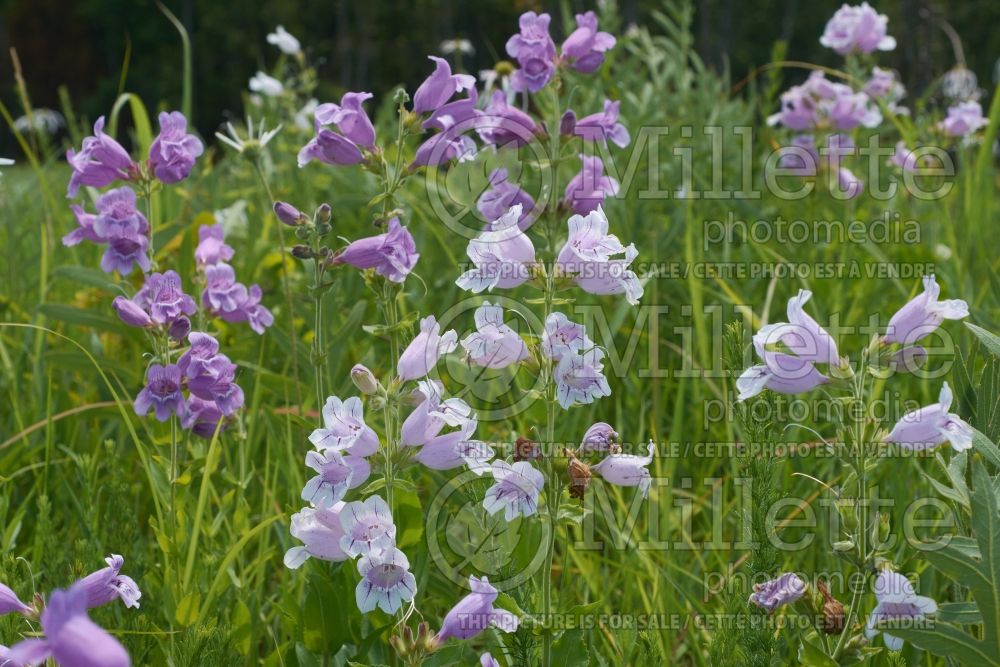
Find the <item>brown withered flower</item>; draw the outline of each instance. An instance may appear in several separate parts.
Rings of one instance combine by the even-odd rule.
[[[588,465],[571,454],[567,467],[567,472],[570,480],[569,485],[569,493],[572,498],[582,499],[589,485],[592,474]]]
[[[518,437],[515,443],[513,459],[515,462],[524,461],[532,461],[540,458],[540,453],[538,443],[523,437]]]
[[[823,616],[820,622],[821,629],[827,634],[838,635],[843,632],[845,625],[845,612],[843,604],[834,598],[833,598],[824,582],[817,580],[817,587],[824,600],[822,607]]]

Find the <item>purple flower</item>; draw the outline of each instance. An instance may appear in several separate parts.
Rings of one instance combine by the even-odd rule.
[[[80,152],[76,152],[72,149],[68,150],[66,156],[73,173],[69,182],[67,196],[71,198],[76,196],[81,186],[104,187],[118,180],[129,180],[137,169],[137,165],[133,162],[128,153],[118,142],[104,132],[105,119],[102,115],[94,124],[94,135],[84,138]]]
[[[778,578],[754,585],[754,593],[750,595],[749,602],[772,614],[778,607],[790,604],[801,598],[806,593],[806,583],[794,573],[782,573]]]
[[[480,656],[480,667],[501,667],[500,663],[487,651]]]
[[[621,148],[628,145],[630,141],[630,136],[626,127],[618,121],[620,102],[616,101],[605,100],[602,112],[589,115],[578,120],[575,124],[573,134],[580,136],[583,140],[605,144],[609,140]]]
[[[204,267],[205,271],[206,284],[201,297],[203,307],[209,312],[218,314],[237,311],[246,300],[248,295],[246,286],[236,281],[234,269],[228,264],[222,262],[215,264],[210,264]]]
[[[191,323],[189,318],[182,316],[171,323],[167,330],[168,336],[172,341],[180,343],[187,337],[191,330]]]
[[[258,284],[253,284],[247,290],[246,298],[235,311],[221,312],[220,316],[223,320],[234,323],[246,322],[255,333],[262,335],[266,329],[272,325],[274,321],[273,314],[264,306],[260,302],[262,298],[262,291]]]
[[[852,199],[859,195],[864,190],[864,183],[855,174],[845,167],[841,167],[837,170],[838,186],[845,199]]]
[[[397,365],[397,373],[400,379],[404,381],[417,379],[428,375],[438,362],[441,355],[453,352],[457,345],[457,333],[453,330],[449,330],[442,335],[440,325],[433,315],[422,319],[420,323],[420,332],[409,344],[400,356]]]
[[[778,166],[792,175],[799,176],[815,176],[819,166],[820,157],[815,145],[815,138],[811,135],[798,135],[793,137],[791,145],[780,149],[781,154],[778,160]]]
[[[378,450],[378,438],[374,430],[367,426],[364,420],[363,406],[359,398],[351,397],[344,401],[335,396],[329,396],[322,410],[324,427],[315,429],[309,436],[309,441],[320,451],[332,450],[338,452],[348,452],[357,456],[369,456]]]
[[[818,372],[811,361],[787,354],[765,350],[762,346],[758,346],[757,351],[764,361],[764,364],[753,366],[745,370],[737,380],[738,401],[743,402],[767,389],[784,394],[796,394],[808,391],[829,381],[827,377]]]
[[[122,296],[116,296],[112,303],[112,306],[121,320],[130,326],[139,327],[143,328],[156,326],[149,314],[139,305],[134,301]]]
[[[85,240],[97,243],[103,243],[104,239],[100,238],[94,230],[94,223],[96,220],[96,215],[87,213],[80,205],[71,205],[71,209],[76,217],[78,226],[72,231],[61,239],[64,246],[71,247],[76,245]]]
[[[202,372],[203,367],[217,355],[220,349],[218,341],[212,335],[202,332],[191,332],[188,337],[189,347],[181,356],[177,363],[183,374],[187,376],[195,376]]]
[[[393,520],[389,506],[383,498],[377,495],[373,495],[364,500],[347,503],[340,513],[340,518],[344,533],[340,542],[342,550],[351,557],[368,555],[389,548],[394,548],[397,530]]]
[[[360,147],[373,150],[375,142],[375,132],[374,127],[361,105],[366,100],[372,97],[371,93],[348,92],[343,97],[340,104],[328,103],[319,105],[314,112],[314,121],[316,136],[301,149],[298,155],[298,163],[301,168],[314,159],[327,164],[345,166],[361,163],[365,159]],[[326,128],[326,124],[337,126],[339,133]]]
[[[507,169],[499,168],[490,173],[489,183],[491,187],[482,193],[477,202],[477,207],[491,229],[493,222],[501,218],[515,205],[520,205],[522,211],[518,221],[518,228],[525,232],[535,220],[537,213],[537,208],[534,199],[516,184],[509,181]]]
[[[432,136],[418,147],[410,167],[435,167],[455,161],[464,162],[474,159],[476,152],[476,147],[472,138],[460,133],[459,128],[454,130],[450,128]]]
[[[909,301],[890,318],[883,342],[910,345],[933,333],[945,320],[956,320],[966,318],[969,313],[968,304],[963,300],[939,300],[940,290],[934,275],[923,276],[924,291]]]
[[[148,275],[143,286],[133,297],[133,301],[147,312],[155,325],[168,325],[182,316],[194,314],[197,308],[193,298],[183,292],[181,280],[178,274],[172,270],[161,273],[153,273]]]
[[[443,387],[440,382],[426,379],[419,381],[413,395],[423,397],[404,422],[401,428],[401,444],[408,447],[424,445],[439,434],[446,425],[464,428],[468,423],[476,421],[471,408],[463,399],[455,397],[447,399],[442,398]]]
[[[608,451],[612,443],[616,441],[618,437],[618,433],[608,424],[603,422],[597,422],[588,428],[584,435],[580,446],[578,450],[579,454],[586,454],[594,452]]]
[[[358,570],[361,575],[361,580],[356,588],[356,603],[362,613],[367,613],[378,607],[388,614],[395,614],[400,608],[403,602],[411,601],[416,594],[416,583],[414,575],[409,572],[409,561],[401,551],[394,547],[390,547],[383,550],[361,557],[358,562]]]
[[[153,408],[157,420],[165,423],[172,413],[184,417],[185,401],[181,390],[182,374],[177,364],[170,364],[165,367],[158,364],[152,364],[147,371],[147,384],[140,392],[134,403],[134,408],[137,415],[144,416]]]
[[[217,430],[224,430],[227,421],[215,401],[207,401],[192,395],[188,398],[182,420],[182,427],[191,431],[196,435],[204,439],[209,440],[215,436]],[[222,421],[222,427],[218,426]]]
[[[887,16],[876,12],[866,1],[857,6],[842,5],[827,23],[823,34],[819,41],[824,46],[832,49],[842,56],[851,53],[870,53],[876,50],[890,51],[896,48],[896,39],[887,35]]]
[[[273,210],[277,218],[284,224],[295,227],[308,220],[300,211],[290,204],[283,202],[275,202],[273,206]]]
[[[305,464],[319,474],[308,480],[301,493],[301,497],[318,507],[330,508],[339,503],[350,489],[358,488],[367,480],[371,472],[370,465],[364,457],[348,453],[344,455],[337,451],[331,449],[323,452],[311,451],[306,454]]]
[[[13,590],[4,584],[0,584],[0,616],[15,612],[23,614],[28,614],[32,612],[32,608],[22,602]]]
[[[955,451],[963,451],[972,447],[973,429],[955,413],[948,412],[953,400],[953,395],[948,383],[944,382],[939,395],[938,403],[922,407],[904,414],[885,438],[883,442],[900,444],[904,449],[915,450],[925,450],[948,440]]]
[[[36,665],[51,657],[63,667],[130,667],[130,659],[123,646],[111,635],[91,621],[87,615],[87,590],[81,581],[67,590],[57,590],[52,593],[41,615],[41,625],[46,638],[27,639],[11,647],[7,656],[8,661],[16,665]]]
[[[595,72],[602,64],[604,59],[604,53],[614,47],[616,43],[615,37],[606,32],[598,31],[598,20],[596,15],[592,10],[582,14],[575,15],[577,27],[566,39],[562,45],[562,56],[572,62],[572,68],[580,72],[587,73]]]
[[[188,370],[188,390],[195,396],[204,400],[214,401],[224,416],[232,415],[244,405],[244,393],[240,386],[234,381],[237,368],[226,355],[218,354],[210,359],[198,363],[196,368],[192,365]]]
[[[769,126],[779,124],[794,130],[806,130],[830,128],[837,130],[850,130],[859,126],[874,127],[881,123],[882,116],[878,108],[865,93],[855,91],[846,85],[827,80],[823,72],[818,70],[813,72],[803,84],[791,88],[781,95],[781,110],[766,119]]]
[[[466,90],[473,91],[475,87],[475,77],[465,74],[452,74],[450,66],[447,60],[434,56],[427,57],[435,63],[435,71],[423,81],[416,91],[413,98],[413,112],[418,115],[435,111],[445,104],[457,93]]]
[[[297,569],[311,557],[334,562],[348,560],[349,556],[340,548],[340,542],[344,532],[340,519],[340,513],[346,504],[339,502],[329,509],[307,507],[292,515],[290,531],[291,535],[305,544],[290,548],[284,556],[284,565],[291,569]]]
[[[491,467],[491,473],[496,483],[487,490],[483,503],[484,509],[492,515],[503,509],[505,518],[508,522],[519,516],[528,517],[537,513],[538,496],[544,485],[544,476],[526,461],[516,462],[512,465],[502,460],[496,460]]]
[[[896,143],[894,154],[889,159],[887,163],[892,166],[898,167],[905,172],[913,172],[917,171],[919,163],[917,158],[914,152],[907,148],[905,141],[901,140]]]
[[[510,82],[514,90],[520,92],[528,91],[534,93],[544,87],[555,71],[556,47],[549,33],[549,25],[551,18],[548,13],[538,14],[530,10],[519,17],[520,32],[512,36],[506,43],[506,53],[519,62],[520,69],[516,70]]]
[[[652,462],[655,451],[654,443],[650,442],[647,448],[647,456],[643,456],[623,454],[611,454],[592,467],[592,471],[599,473],[605,481],[620,486],[634,486],[638,488],[643,497],[648,497],[648,493],[651,482],[651,477],[647,467]]]
[[[866,638],[871,639],[880,632],[876,626],[883,621],[902,619],[918,619],[937,611],[937,604],[932,598],[916,595],[913,586],[905,576],[884,569],[876,580],[874,587],[877,602],[868,619],[865,632]],[[883,632],[883,639],[887,648],[893,651],[900,651],[904,643],[902,639]]]
[[[588,404],[599,398],[609,396],[611,392],[610,387],[603,373],[604,350],[594,347],[580,354],[564,355],[555,367],[553,374],[556,385],[556,395],[561,406],[566,409],[575,404]]]
[[[949,107],[946,118],[937,125],[946,135],[954,137],[962,137],[970,135],[988,124],[989,120],[983,117],[982,110],[980,103],[975,101],[966,101]]]
[[[596,156],[581,155],[581,171],[569,181],[565,189],[564,198],[567,205],[578,215],[586,215],[597,209],[608,195],[616,195],[619,190],[619,182],[613,178],[604,175],[604,165],[601,159]]]
[[[514,147],[524,146],[530,142],[539,129],[530,115],[511,105],[503,91],[498,90],[493,92],[489,104],[477,118],[476,124],[477,132],[485,144],[501,148],[509,146]]]
[[[575,323],[569,320],[566,315],[560,312],[554,312],[549,315],[544,324],[544,329],[542,337],[542,352],[551,359],[558,361],[565,356],[579,353],[594,347],[594,343],[588,338],[584,325]]]
[[[495,306],[486,301],[475,311],[474,316],[477,330],[461,341],[461,345],[466,351],[467,360],[474,365],[488,368],[501,369],[526,359],[530,356],[526,344],[514,330],[504,323],[503,310],[500,306]]]
[[[895,73],[891,70],[874,67],[872,70],[871,78],[866,82],[862,90],[865,94],[874,99],[886,98],[890,102],[896,101],[905,95],[905,90],[902,85],[896,79]]]
[[[187,133],[187,121],[183,114],[178,111],[162,112],[158,116],[160,132],[151,145],[149,153],[149,163],[157,179],[166,184],[176,183],[186,178],[190,173],[196,160],[203,152],[204,148],[201,141],[195,136]]]
[[[222,223],[212,225],[202,225],[198,230],[199,242],[194,252],[194,256],[198,265],[202,267],[228,261],[234,256],[234,249],[225,243],[225,232]]]
[[[495,450],[488,444],[478,440],[471,439],[478,423],[473,419],[468,422],[459,430],[430,438],[414,457],[416,461],[433,470],[449,470],[465,466],[477,475],[481,475],[490,470],[490,462],[495,456]]]
[[[354,241],[334,257],[333,264],[348,264],[360,269],[375,269],[377,273],[394,282],[402,283],[414,267],[419,257],[414,240],[408,229],[400,224],[398,218],[389,219],[387,232]]]
[[[804,306],[812,296],[812,292],[808,290],[800,290],[796,296],[789,299],[786,313],[789,321],[770,324],[762,327],[754,337],[754,343],[758,350],[766,349],[770,345],[781,343],[793,354],[802,360],[839,366],[841,362],[836,342],[830,334],[826,331],[804,310]]]
[[[486,577],[478,578],[470,575],[469,584],[471,592],[459,601],[446,615],[436,636],[437,641],[443,642],[450,638],[465,640],[471,639],[492,625],[506,633],[511,633],[517,630],[520,620],[515,614],[503,609],[497,609],[493,606],[498,596],[498,590],[491,585]]]
[[[522,213],[522,205],[514,204],[501,219],[495,220],[490,228],[468,243],[467,255],[475,267],[463,273],[455,282],[460,288],[477,293],[498,287],[506,289],[515,287],[530,279],[531,269],[535,262],[535,254],[534,247],[530,239],[519,226]]]
[[[139,601],[141,593],[135,581],[129,577],[119,573],[124,563],[124,558],[119,555],[113,554],[105,559],[107,567],[94,572],[80,580],[77,584],[84,588],[86,595],[86,606],[91,609],[111,602],[119,598],[127,608],[139,608]]]

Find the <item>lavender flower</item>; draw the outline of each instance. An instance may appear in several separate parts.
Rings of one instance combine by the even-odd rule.
[[[549,33],[549,26],[551,18],[548,13],[538,14],[530,10],[519,17],[520,32],[509,39],[506,44],[507,54],[518,61],[520,68],[516,70],[511,80],[512,89],[519,92],[537,92],[548,83],[555,71],[556,47]]]
[[[859,126],[875,127],[882,121],[882,114],[866,93],[855,91],[846,85],[827,80],[823,72],[818,70],[813,72],[803,84],[791,88],[781,95],[781,110],[767,119],[769,126],[779,124],[794,130],[832,129],[837,130],[850,130]]]
[[[225,243],[225,231],[221,223],[200,226],[198,232],[199,242],[194,252],[194,256],[198,265],[202,267],[228,261],[233,258],[234,252],[232,247]]]
[[[439,470],[449,470],[465,466],[477,475],[482,475],[490,470],[492,460],[495,456],[495,451],[489,444],[478,440],[471,439],[477,425],[476,420],[470,420],[460,430],[430,438],[413,458],[430,469]]]
[[[615,196],[619,190],[619,184],[617,180],[603,175],[604,165],[601,159],[596,156],[581,155],[582,166],[581,171],[568,182],[564,195],[565,202],[577,215],[586,215],[597,209],[608,195]]]
[[[140,392],[134,403],[134,409],[137,415],[144,416],[153,408],[157,421],[164,422],[173,414],[183,417],[185,406],[184,397],[181,390],[182,376],[180,369],[176,364],[170,364],[165,367],[159,364],[152,364],[147,371],[147,384]]]
[[[956,414],[948,412],[953,401],[953,395],[948,383],[944,382],[939,395],[939,402],[905,413],[885,438],[884,442],[897,443],[905,449],[916,450],[928,449],[946,441],[950,442],[955,451],[963,451],[971,448],[974,430]]]
[[[75,246],[85,240],[95,243],[101,243],[105,241],[98,236],[94,230],[94,223],[97,216],[86,212],[80,205],[71,205],[71,209],[77,221],[77,227],[62,238],[63,245],[69,247]]]
[[[206,311],[215,314],[227,313],[237,311],[246,300],[248,296],[247,287],[236,280],[234,268],[226,263],[220,262],[204,266],[206,282],[206,286],[201,295],[202,304]]]
[[[180,276],[173,269],[162,273],[153,273],[148,275],[143,286],[136,294],[132,300],[149,315],[153,323],[157,325],[168,325],[182,316],[194,314],[197,309],[194,299],[183,292]]]
[[[863,190],[864,184],[855,174],[845,167],[841,167],[837,170],[838,186],[845,199],[852,199],[859,195]]]
[[[606,52],[615,46],[616,38],[607,32],[598,31],[598,20],[596,15],[592,10],[575,16],[577,27],[564,41],[561,48],[562,56],[572,64],[573,69],[583,73],[590,73],[596,71],[603,63]]]
[[[584,325],[571,322],[566,315],[560,312],[553,312],[546,319],[542,336],[542,352],[551,359],[558,361],[565,356],[579,353],[594,347],[594,343],[588,338]]]
[[[380,384],[371,371],[365,366],[361,364],[357,364],[350,370],[351,379],[356,388],[366,395],[374,395],[378,393],[380,389]]]
[[[502,91],[498,90],[493,92],[490,102],[478,117],[476,124],[477,132],[485,144],[494,146],[498,148],[523,146],[530,142],[539,129],[532,117],[509,103],[506,94]]]
[[[520,205],[522,211],[518,221],[518,228],[525,232],[533,223],[537,214],[536,204],[533,198],[516,184],[508,181],[508,171],[503,168],[498,168],[491,173],[489,178],[490,188],[483,192],[477,202],[477,207],[479,211],[492,227],[492,222],[502,218],[513,205]]]
[[[151,267],[148,251],[150,229],[147,220],[136,208],[136,194],[126,186],[105,193],[96,200],[97,215],[86,214],[81,207],[73,207],[79,227],[63,238],[63,245],[72,246],[84,240],[108,245],[101,260],[101,269],[109,273],[117,270],[125,276],[130,273],[135,264],[145,273]]]
[[[463,428],[471,421],[474,425],[475,419],[471,408],[463,399],[455,397],[447,399],[442,398],[443,387],[440,382],[426,379],[418,382],[414,395],[421,397],[420,401],[403,423],[401,430],[401,445],[410,447],[423,445],[439,434],[446,425]]]
[[[767,389],[784,394],[796,394],[808,391],[828,382],[829,378],[820,373],[811,361],[788,354],[766,350],[755,341],[758,354],[764,359],[764,364],[756,365],[745,370],[737,380],[738,401],[743,402]]]
[[[964,101],[948,108],[946,118],[939,123],[938,127],[947,135],[953,137],[967,137],[988,124],[989,120],[983,116],[981,104],[976,101]]]
[[[515,287],[525,282],[530,278],[531,268],[535,262],[535,254],[534,247],[529,237],[519,227],[522,211],[521,204],[514,204],[504,216],[494,222],[490,229],[469,242],[466,254],[476,267],[463,273],[455,282],[460,288],[477,293],[498,287],[506,289]]]
[[[647,456],[643,456],[623,454],[611,454],[592,467],[592,471],[599,473],[605,481],[620,486],[634,486],[638,488],[643,497],[648,497],[649,488],[651,483],[651,477],[647,467],[652,462],[655,451],[654,443],[650,442],[647,448]]]
[[[793,138],[790,146],[782,147],[778,162],[778,166],[792,175],[812,177],[816,175],[819,165],[820,157],[815,145],[815,138],[811,135],[798,135]]]
[[[488,368],[501,369],[529,358],[527,346],[518,334],[510,327],[504,323],[503,309],[485,301],[474,313],[477,332],[471,334],[461,341],[461,345],[466,351],[467,360],[474,365]]]
[[[124,148],[116,141],[104,132],[105,119],[102,115],[94,124],[94,135],[84,138],[81,149],[78,153],[72,149],[68,150],[66,156],[73,173],[69,181],[67,196],[71,198],[76,196],[81,186],[104,187],[118,180],[130,180],[138,168]]]
[[[157,179],[166,184],[176,183],[184,179],[190,174],[196,160],[204,151],[203,143],[195,136],[187,133],[187,121],[183,114],[178,111],[162,112],[158,116],[160,132],[151,145],[149,153],[149,163]]]
[[[258,284],[253,284],[247,290],[245,299],[236,310],[218,313],[223,320],[234,323],[246,322],[255,333],[262,335],[274,322],[273,314],[266,307],[261,304],[262,291]]]
[[[367,480],[371,472],[370,465],[364,457],[349,453],[345,455],[335,450],[330,449],[322,452],[311,451],[306,454],[305,464],[319,474],[307,481],[301,493],[301,498],[319,507],[331,508],[342,500],[348,490],[358,488]]]
[[[476,82],[475,77],[465,74],[452,74],[450,66],[447,60],[434,56],[427,57],[435,63],[435,71],[423,81],[414,94],[413,101],[413,113],[420,115],[428,112],[432,112],[444,105],[457,93],[464,91],[474,91]]]
[[[537,513],[538,496],[544,485],[544,476],[526,461],[516,462],[512,465],[502,460],[496,460],[491,467],[491,473],[496,483],[487,490],[483,503],[484,509],[492,515],[503,509],[505,518],[508,522],[519,516],[528,517]]]
[[[363,613],[368,613],[378,607],[388,614],[395,614],[404,602],[410,602],[416,594],[416,579],[409,571],[409,561],[401,551],[394,547],[390,547],[383,550],[361,557],[358,562],[358,570],[362,578],[356,588],[356,604]]]
[[[499,662],[487,651],[480,656],[480,667],[501,667]]]
[[[366,425],[363,414],[363,406],[359,398],[351,397],[344,401],[335,396],[329,396],[322,410],[324,427],[315,429],[309,436],[310,441],[319,451],[332,450],[339,452],[348,452],[357,456],[369,456],[378,450],[378,438],[374,430]]]
[[[624,248],[616,236],[608,234],[608,221],[600,205],[596,210],[585,216],[576,215],[569,219],[569,236],[557,259],[562,271],[574,277],[575,282],[588,293],[604,295],[624,293],[629,303],[637,304],[644,291],[635,273],[628,268],[638,254],[633,244]],[[612,257],[623,253],[624,259],[612,259]]]
[[[87,615],[87,591],[83,582],[79,582],[67,590],[57,590],[51,594],[41,616],[41,625],[46,637],[23,640],[9,649],[7,660],[14,665],[35,665],[51,658],[64,667],[129,667],[131,663],[128,655],[123,646],[111,635],[91,621]]]
[[[440,325],[433,315],[422,319],[420,323],[420,331],[404,350],[400,356],[397,365],[397,374],[401,380],[406,381],[423,377],[429,374],[437,364],[440,356],[453,352],[457,345],[457,333],[453,330],[449,330],[442,335]]]
[[[905,172],[913,172],[917,171],[918,165],[918,160],[914,152],[907,148],[905,141],[901,140],[896,144],[894,153],[888,160],[889,165],[897,167]]]
[[[508,633],[516,632],[520,619],[514,614],[506,610],[493,607],[498,595],[498,590],[489,584],[487,577],[478,578],[470,575],[469,584],[471,592],[460,600],[445,616],[441,629],[436,636],[437,641],[443,642],[451,638],[467,641],[491,626]]]
[[[360,269],[372,269],[392,282],[402,283],[414,267],[420,255],[416,251],[416,244],[408,229],[400,224],[398,218],[394,217],[389,220],[387,229],[385,233],[357,240],[351,243],[333,258],[333,264],[347,264]]]
[[[476,153],[476,147],[472,138],[459,132],[460,128],[453,130],[452,126],[434,135],[418,147],[410,167],[411,169],[419,167],[437,167],[454,161],[466,162],[474,158]]]
[[[568,409],[575,404],[588,404],[599,398],[611,395],[611,390],[603,371],[604,350],[595,347],[587,350],[580,354],[564,355],[556,365],[553,375],[556,385],[556,397],[562,407]]]
[[[368,555],[386,549],[394,548],[397,530],[393,520],[389,506],[381,496],[373,495],[364,500],[347,503],[340,513],[340,518],[344,533],[341,539],[341,549],[351,557]]]
[[[586,141],[595,142],[606,144],[608,140],[620,147],[625,148],[630,142],[630,136],[628,130],[619,120],[619,113],[620,101],[605,100],[602,112],[589,115],[577,120],[572,133]]]
[[[763,609],[768,613],[773,613],[778,607],[790,604],[798,600],[805,594],[807,587],[806,583],[794,573],[782,573],[778,578],[754,585],[754,593],[749,597],[749,602],[754,604]]]
[[[296,227],[308,221],[308,218],[292,205],[285,202],[274,202],[273,210],[277,218],[283,223],[292,227]]]
[[[836,342],[831,335],[818,324],[814,318],[804,311],[804,306],[812,296],[812,292],[808,290],[800,290],[797,295],[788,300],[786,313],[789,321],[770,324],[762,327],[754,337],[754,344],[759,349],[763,349],[772,344],[782,342],[791,353],[803,360],[839,366],[841,362]]]
[[[843,5],[827,23],[823,34],[819,41],[824,46],[832,49],[842,56],[851,53],[870,53],[876,50],[890,51],[896,48],[896,39],[887,35],[887,15],[877,13],[866,1],[858,6]]]
[[[584,454],[595,452],[609,451],[611,446],[618,438],[618,434],[609,424],[602,422],[596,422],[588,428],[583,437],[578,452]]]
[[[919,619],[937,611],[937,604],[932,598],[916,595],[913,586],[905,576],[884,569],[877,578],[874,587],[877,603],[867,621],[865,635],[870,640],[880,632],[876,626],[883,621],[901,619]],[[902,639],[883,632],[883,639],[887,648],[892,651],[900,651],[904,643]]]
[[[130,326],[143,328],[147,328],[156,326],[148,313],[140,306],[135,302],[122,296],[116,296],[112,303],[112,306],[121,320]]]
[[[345,166],[361,163],[365,160],[361,147],[373,151],[375,143],[375,129],[361,104],[372,97],[371,93],[348,92],[343,97],[340,104],[328,103],[319,105],[314,114],[316,136],[301,149],[298,156],[298,163],[300,167],[315,159],[328,164]],[[338,133],[326,128],[327,124],[336,126]]]
[[[216,403],[223,415],[227,416],[233,414],[244,405],[244,393],[242,389],[235,381],[237,366],[225,355],[219,354],[210,359],[198,364],[196,373],[189,367],[188,380],[188,388],[193,395],[204,400],[210,400]]]
[[[4,584],[0,584],[0,616],[15,612],[27,615],[32,612],[32,608],[22,602],[13,590]]]
[[[217,430],[224,430],[227,421],[215,401],[207,401],[195,396],[189,396],[187,401],[182,419],[182,427],[204,439],[209,440],[215,436]]]
[[[289,549],[284,556],[284,565],[290,569],[297,569],[311,557],[333,562],[345,561],[350,558],[341,548],[340,543],[344,533],[340,518],[340,514],[346,505],[342,502],[338,502],[331,509],[307,507],[292,515],[290,532],[292,536],[303,542],[305,546],[296,546]]]
[[[885,343],[896,343],[910,345],[933,333],[945,320],[956,320],[966,318],[969,313],[968,304],[963,300],[939,300],[940,290],[934,275],[930,274],[923,277],[924,291],[909,301],[889,319],[886,335],[881,339]]]
[[[119,598],[127,608],[139,608],[139,601],[141,593],[135,581],[129,577],[119,573],[124,563],[124,558],[119,555],[113,554],[105,559],[107,566],[86,576],[77,583],[84,588],[86,595],[86,606],[91,609],[111,602]]]

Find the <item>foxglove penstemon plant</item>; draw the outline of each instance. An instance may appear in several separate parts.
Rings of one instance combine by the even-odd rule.
[[[749,601],[771,614],[780,606],[791,605],[811,620],[819,636],[837,637],[833,643],[821,642],[833,662],[843,664],[865,655],[866,643],[878,634],[878,622],[889,619],[919,620],[936,609],[935,601],[916,595],[911,583],[894,569],[892,553],[884,547],[889,528],[889,515],[872,511],[869,501],[873,470],[893,448],[919,452],[948,442],[956,452],[972,447],[973,429],[956,414],[949,412],[953,395],[947,381],[941,384],[939,402],[904,413],[890,430],[869,409],[872,382],[888,378],[894,372],[913,372],[916,361],[928,355],[919,342],[936,331],[944,321],[962,319],[969,314],[967,303],[960,300],[939,300],[940,288],[932,274],[923,277],[923,291],[901,307],[889,320],[884,334],[875,336],[854,362],[841,356],[836,341],[804,308],[812,294],[804,289],[788,301],[788,321],[765,325],[753,336],[753,348],[763,363],[747,368],[736,382],[739,401],[746,401],[767,390],[785,394],[800,394],[820,387],[834,398],[859,406],[838,424],[836,442],[823,441],[849,471],[850,487],[834,492],[843,523],[841,538],[834,545],[835,551],[867,581],[871,573],[878,573],[873,584],[877,602],[864,628],[858,622],[862,617],[862,587],[856,585],[848,607],[833,597],[822,580],[810,582],[790,571],[757,586]],[[892,650],[900,650],[903,641],[885,633],[885,645]]]
[[[453,72],[447,59],[431,57],[435,69],[412,96],[397,91],[398,126],[391,152],[381,145],[362,104],[372,95],[348,92],[338,104],[319,104],[314,115],[315,135],[299,152],[299,166],[309,168],[313,162],[373,172],[382,188],[372,202],[377,233],[338,248],[326,246],[330,215],[306,217],[291,203],[275,202],[275,214],[305,242],[291,252],[313,266],[316,321],[313,357],[322,361],[322,296],[333,282],[331,272],[348,267],[359,270],[385,321],[365,329],[388,340],[388,376],[381,378],[364,366],[354,366],[350,375],[362,397],[325,397],[320,363],[316,368],[316,406],[326,403],[305,461],[316,472],[301,493],[311,503],[292,518],[292,535],[305,544],[288,550],[285,564],[296,569],[308,558],[336,561],[358,558],[357,606],[364,614],[376,608],[400,616],[401,631],[390,642],[407,664],[419,664],[426,655],[451,638],[468,639],[490,626],[513,633],[523,618],[493,606],[499,592],[483,578],[469,577],[471,592],[448,613],[438,634],[430,635],[422,623],[415,636],[405,623],[420,598],[408,560],[396,542],[394,491],[419,464],[433,470],[469,469],[474,475],[493,478],[481,502],[486,514],[502,514],[505,521],[532,520],[544,510],[544,566],[537,575],[538,617],[544,620],[554,611],[551,581],[557,515],[567,486],[570,498],[582,498],[594,471],[608,483],[649,492],[654,445],[637,454],[623,454],[615,429],[600,421],[588,429],[579,448],[565,453],[555,449],[558,412],[591,403],[613,392],[603,366],[605,352],[556,305],[572,303],[571,289],[602,296],[619,296],[637,305],[644,288],[632,265],[639,251],[611,234],[604,203],[618,191],[618,182],[604,174],[604,163],[588,151],[594,144],[626,146],[630,140],[616,101],[604,100],[603,110],[581,117],[562,104],[565,78],[598,70],[616,38],[599,30],[594,12],[577,15],[577,27],[558,48],[549,33],[550,16],[528,12],[520,18],[520,31],[507,42],[507,52],[520,66],[511,78],[511,90],[521,92],[522,105],[502,90],[479,90],[474,76]],[[399,318],[402,287],[418,269],[419,251],[396,193],[407,180],[454,163],[477,159],[481,152],[513,151],[535,141],[542,145],[555,180],[544,201],[535,201],[505,168],[494,170],[477,206],[487,225],[466,247],[469,262],[455,284],[474,294],[519,289],[537,289],[542,329],[522,338],[508,321],[525,313],[484,300],[474,313],[474,331],[462,339],[429,314],[419,321],[419,331],[402,347],[415,320]],[[544,444],[519,439],[511,460],[475,435],[480,426],[475,410],[434,376],[440,359],[460,349],[467,365],[488,369],[535,368],[545,411]],[[563,145],[579,138],[583,145],[579,173],[558,186]],[[367,487],[381,491],[358,502],[347,499],[377,469],[382,475]],[[553,632],[545,629],[540,662],[551,665]],[[407,139],[428,132],[406,165]],[[544,119],[530,113],[536,107],[546,111]],[[500,664],[487,653],[482,664]]]

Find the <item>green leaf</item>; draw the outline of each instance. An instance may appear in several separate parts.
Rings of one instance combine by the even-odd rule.
[[[48,318],[79,326],[120,333],[126,332],[127,328],[117,317],[113,317],[99,310],[83,309],[63,304],[53,303],[39,305],[38,311]]]
[[[911,619],[897,619],[879,624],[878,628],[913,644],[938,656],[946,656],[958,659],[964,665],[993,665],[1000,664],[995,657],[991,657],[985,643],[965,633],[955,626],[940,622],[929,622],[916,627]]]
[[[94,268],[76,265],[57,266],[52,273],[55,278],[67,281],[75,286],[89,286],[113,293],[119,293],[120,289],[116,283],[108,278],[108,274]]]
[[[961,625],[969,625],[982,623],[982,617],[975,602],[952,602],[939,605],[936,617],[939,621]]]
[[[1000,468],[1000,448],[989,439],[986,435],[973,428],[973,449],[979,453],[995,467]]]
[[[798,653],[798,659],[800,664],[806,667],[837,667],[837,662],[830,657],[821,646],[819,637],[815,631],[811,631],[803,637]]]
[[[185,596],[179,604],[175,613],[175,620],[182,626],[187,627],[191,625],[196,621],[201,599],[201,594],[198,592],[193,592]]]
[[[590,665],[590,654],[587,642],[582,629],[566,630],[554,643],[552,647],[552,664],[556,667],[586,667]]]
[[[563,524],[581,525],[584,520],[592,511],[586,508],[581,504],[567,502],[560,505],[556,514],[556,524]]]
[[[969,322],[965,322],[965,326],[974,334],[989,352],[995,356],[1000,357],[1000,337],[976,325]]]

